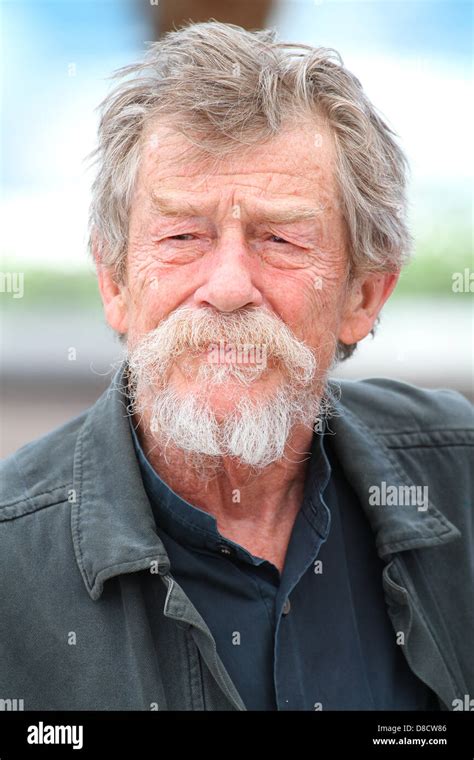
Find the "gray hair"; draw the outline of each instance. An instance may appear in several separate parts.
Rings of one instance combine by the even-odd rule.
[[[345,68],[338,52],[327,48],[279,42],[275,30],[248,31],[234,25],[217,22],[190,24],[170,33],[150,45],[142,62],[118,69],[113,76],[122,81],[102,102],[97,147],[93,154],[99,168],[92,189],[89,246],[104,266],[113,268],[117,279],[122,279],[125,273],[130,204],[140,163],[145,129],[153,119],[171,117],[174,128],[210,156],[218,156],[272,139],[289,120],[305,116],[323,117],[332,130],[336,153],[335,173],[341,210],[347,226],[352,273],[368,271],[395,272],[408,260],[412,241],[406,222],[406,195],[407,161],[395,138],[395,134],[380,116],[363,91],[359,80]],[[340,350],[340,358],[347,358],[355,347],[347,345]]]

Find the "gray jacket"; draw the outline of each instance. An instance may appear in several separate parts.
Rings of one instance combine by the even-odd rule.
[[[173,577],[166,551],[156,532],[151,508],[143,487],[126,414],[126,400],[118,389],[117,376],[108,391],[85,413],[37,441],[25,446],[1,464],[0,533],[0,709],[10,709],[22,699],[24,710],[246,710],[217,653],[215,642],[206,624]],[[474,443],[473,411],[466,399],[449,390],[428,391],[387,379],[374,379],[356,382],[342,381],[338,415],[331,419],[334,449],[371,523],[378,552],[386,563],[382,578],[388,613],[410,667],[437,695],[442,709],[450,709],[474,694],[474,584],[472,451]],[[387,493],[407,494],[407,486],[428,487],[429,503],[391,503]]]

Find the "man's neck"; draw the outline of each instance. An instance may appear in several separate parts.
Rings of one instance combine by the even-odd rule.
[[[187,463],[185,453],[169,447],[164,452],[148,433],[142,419],[138,427],[136,418],[134,423],[142,447],[153,469],[168,486],[182,498],[214,516],[221,534],[244,547],[253,554],[269,560],[281,571],[295,519],[302,503],[307,468],[310,456],[313,434],[312,430],[302,424],[294,428],[287,441],[283,458],[258,472],[229,458],[222,458],[218,472],[210,478],[206,479]]]

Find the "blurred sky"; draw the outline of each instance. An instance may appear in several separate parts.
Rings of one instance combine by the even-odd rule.
[[[136,60],[151,36],[141,4],[127,0],[0,0],[2,23],[2,204],[3,232],[0,250],[11,269],[29,265],[66,267],[86,265],[86,221],[91,176],[87,174],[84,158],[94,146],[97,116],[94,110],[111,85],[106,78],[113,69]],[[453,208],[471,214],[473,160],[472,139],[473,110],[472,69],[472,4],[458,1],[417,0],[360,2],[356,0],[287,0],[278,3],[268,25],[276,26],[282,39],[333,47],[340,52],[346,65],[359,77],[367,93],[398,134],[411,163],[413,177],[411,195],[414,217],[426,224]]]

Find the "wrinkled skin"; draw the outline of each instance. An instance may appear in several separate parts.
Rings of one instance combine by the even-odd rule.
[[[131,210],[125,283],[116,284],[112,272],[98,265],[99,280],[107,321],[119,333],[126,333],[130,345],[159,324],[169,313],[183,305],[229,312],[254,306],[270,310],[288,325],[294,334],[316,350],[319,366],[314,393],[322,393],[322,381],[334,358],[335,338],[350,345],[364,338],[370,331],[379,312],[395,286],[398,275],[373,273],[350,280],[347,234],[339,206],[334,174],[334,143],[326,124],[310,125],[302,122],[298,127],[289,127],[269,142],[224,159],[216,167],[185,153],[188,141],[163,123],[149,126]],[[183,469],[180,451],[162,456],[155,446],[144,414],[139,427],[140,439],[154,468],[179,495],[215,516],[221,533],[282,568],[292,527],[301,502],[312,429],[297,425],[289,435],[286,457],[254,475],[234,461],[223,461],[222,473],[206,483],[190,470]],[[221,418],[232,408],[238,393],[251,393],[255,398],[272,390],[281,381],[280,370],[270,364],[268,371],[247,390],[231,379],[210,393],[209,402]],[[168,379],[175,389],[193,390],[193,378],[178,359]],[[296,207],[313,210],[314,216],[297,220],[283,219]],[[240,489],[240,503],[231,499],[234,489]]]

